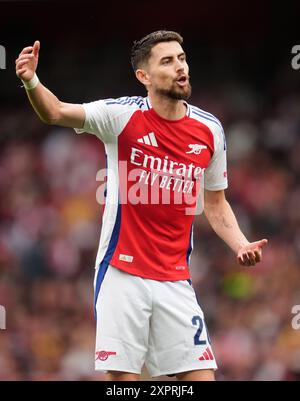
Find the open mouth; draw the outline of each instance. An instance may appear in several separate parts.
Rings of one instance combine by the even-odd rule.
[[[188,80],[187,76],[184,75],[180,77],[176,80],[176,83],[180,86],[184,86],[188,84]]]

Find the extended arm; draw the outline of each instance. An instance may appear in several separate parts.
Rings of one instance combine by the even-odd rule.
[[[205,195],[204,212],[210,224],[214,230],[228,245],[237,255],[238,262],[242,265],[247,266],[254,265],[262,260],[262,247],[269,242],[265,239],[251,243],[249,242],[240,229],[234,214],[230,206],[225,197],[224,191],[210,191],[206,190]]]
[[[34,109],[42,121],[48,124],[54,124],[66,127],[77,128],[82,128],[84,124],[85,114],[83,106],[78,104],[73,104],[61,102],[55,95],[39,82],[35,88],[30,90],[26,90],[29,99]],[[23,49],[16,61],[16,75],[25,82],[29,82],[34,78],[38,62],[40,44],[37,40],[32,47],[30,46]]]

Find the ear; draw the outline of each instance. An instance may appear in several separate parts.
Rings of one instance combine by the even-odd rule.
[[[135,72],[136,77],[143,85],[148,86],[151,84],[149,75],[146,70],[141,69],[137,69]]]

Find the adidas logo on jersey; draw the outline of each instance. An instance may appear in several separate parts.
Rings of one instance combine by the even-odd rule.
[[[150,132],[149,134],[145,135],[141,138],[137,139],[137,142],[156,147],[158,147],[158,146],[154,132]]]
[[[207,347],[205,351],[203,353],[198,359],[202,361],[207,360],[205,361],[214,360],[214,357],[209,347]]]

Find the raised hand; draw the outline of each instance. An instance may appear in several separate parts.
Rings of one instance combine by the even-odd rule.
[[[39,55],[40,43],[39,41],[35,41],[33,46],[25,47],[21,52],[16,62],[16,75],[24,81],[29,81],[33,78],[37,68]]]
[[[262,248],[268,243],[268,239],[262,239],[262,240],[254,242],[242,247],[238,252],[237,257],[239,264],[243,266],[254,266],[254,265],[262,260]]]

